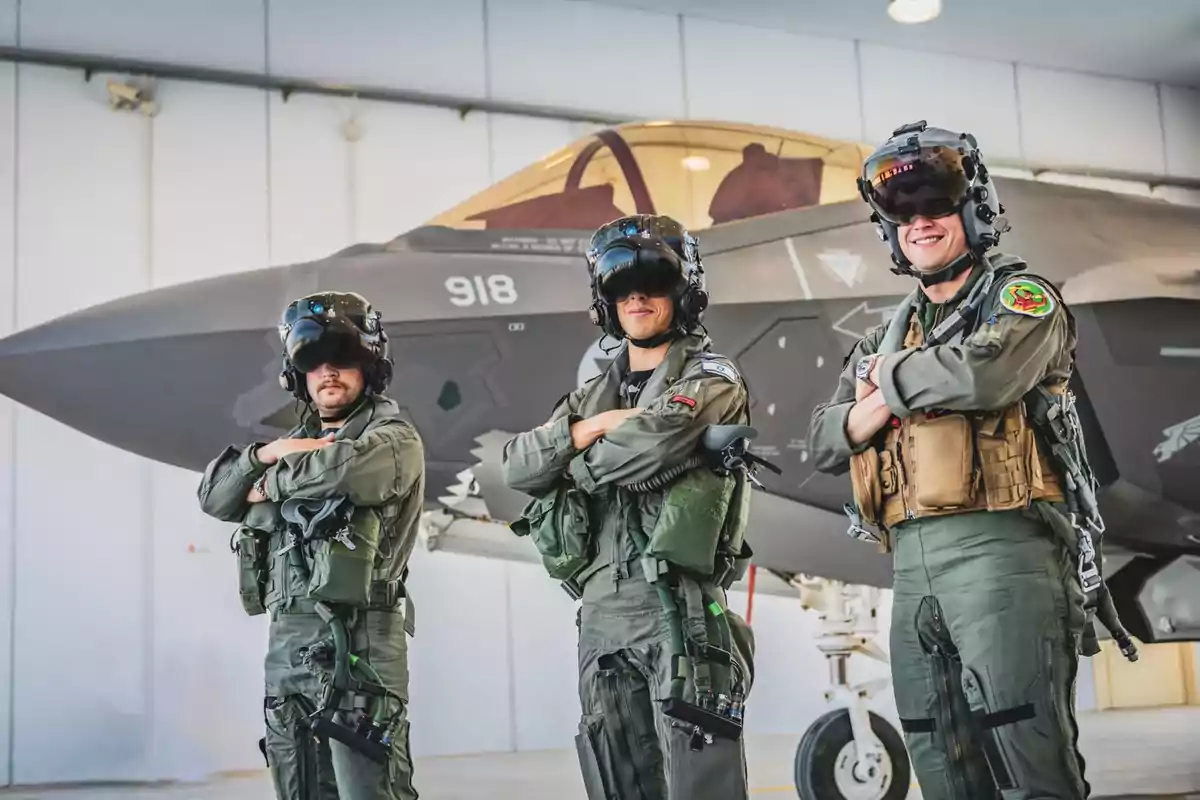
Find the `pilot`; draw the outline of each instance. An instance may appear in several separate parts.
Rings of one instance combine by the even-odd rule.
[[[898,272],[919,282],[887,322],[866,333],[848,355],[832,399],[812,412],[809,446],[818,471],[851,475],[850,533],[894,552],[894,593],[890,650],[895,696],[905,740],[926,800],[1057,798],[1083,800],[1088,794],[1073,708],[1079,651],[1091,655],[1085,635],[1100,584],[1096,551],[1103,526],[1094,503],[1095,486],[1067,384],[1073,372],[1077,336],[1074,318],[1057,289],[1017,257],[992,250],[1008,226],[974,136],[930,127],[923,121],[899,128],[865,163],[858,185]]]
[[[249,615],[271,615],[265,669],[265,739],[260,741],[279,800],[318,798],[411,800],[417,798],[409,749],[407,638],[412,632],[412,605],[405,590],[406,565],[416,539],[425,486],[424,448],[416,430],[403,419],[396,403],[383,394],[394,369],[379,312],[357,293],[324,292],[297,299],[284,310],[279,328],[283,349],[281,385],[306,407],[300,423],[284,437],[269,443],[227,448],[207,467],[197,492],[204,513],[238,526],[234,533],[242,605]]]
[[[748,390],[731,360],[716,354],[700,323],[708,300],[697,242],[677,221],[665,216],[639,215],[610,221],[595,232],[586,255],[592,290],[591,318],[620,348],[606,371],[560,400],[544,425],[511,438],[502,451],[506,485],[533,496],[522,517],[510,526],[519,535],[531,535],[548,571],[574,599],[579,599],[578,685],[582,716],[575,742],[589,799],[732,800],[748,797],[745,754],[739,731],[742,709],[752,682],[754,640],[749,626],[727,605],[726,590],[749,565],[745,544],[746,484],[694,463],[707,426],[748,422]]]

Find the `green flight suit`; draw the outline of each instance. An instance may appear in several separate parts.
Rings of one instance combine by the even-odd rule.
[[[321,449],[288,455],[267,468],[255,456],[255,447],[228,448],[209,465],[197,490],[202,510],[213,517],[270,532],[263,600],[270,622],[265,669],[265,752],[278,800],[416,800],[409,749],[407,635],[412,635],[411,605],[401,579],[415,543],[424,500],[424,455],[420,437],[391,399],[379,395],[367,398],[336,431],[335,442]],[[288,549],[287,526],[279,510],[286,498],[324,499],[344,494],[356,507],[373,509],[381,520],[381,539],[371,578],[371,602],[364,608],[355,608],[348,627],[350,651],[376,669],[383,685],[402,700],[389,700],[386,712],[400,714],[386,767],[334,740],[317,742],[305,721],[320,700],[320,679],[303,664],[303,649],[330,636],[330,628],[315,611],[315,601],[308,597],[308,581]],[[363,697],[347,694],[338,709],[341,722],[353,726],[362,715]],[[245,496],[265,471],[267,502],[248,504]],[[289,438],[318,437],[319,421],[314,414],[308,424],[289,432]]]
[[[607,410],[633,407],[621,389],[628,372],[628,352],[623,348],[604,374],[560,400],[545,426],[516,436],[505,445],[503,460],[504,477],[510,487],[538,497],[566,476],[588,496],[592,560],[575,579],[582,588],[578,645],[579,695],[583,714],[576,743],[589,800],[736,800],[749,796],[743,743],[715,737],[699,751],[690,750],[690,734],[661,712],[657,704],[668,697],[671,674],[669,628],[660,599],[644,574],[637,550],[626,527],[626,503],[637,503],[646,531],[654,526],[665,495],[661,490],[634,495],[617,488],[648,479],[693,454],[707,425],[746,423],[748,392],[731,362],[711,352],[708,336],[690,336],[673,342],[663,362],[647,378],[635,400],[641,411],[582,452],[574,450],[569,425]],[[716,635],[715,622],[703,607],[715,604],[730,625],[733,655],[745,675],[747,695],[753,678],[754,636],[745,621],[728,607],[725,590],[713,581],[680,574],[675,596],[689,626],[698,625],[711,643]],[[683,700],[695,703],[695,686],[689,679]]]
[[[1074,698],[1078,656],[1085,624],[1084,597],[1076,571],[1074,535],[1058,505],[1036,499],[1029,508],[995,512],[981,511],[904,520],[890,528],[894,557],[894,593],[890,646],[895,699],[915,771],[925,800],[1052,799],[1083,800],[1089,791],[1077,742]],[[879,388],[895,416],[903,419],[917,409],[1001,410],[1039,384],[1068,378],[1073,368],[1074,323],[1055,291],[1050,312],[1037,317],[1005,308],[998,299],[1008,280],[1017,275],[1035,280],[1014,257],[994,253],[988,259],[997,277],[980,310],[976,328],[925,350],[896,348],[880,368]],[[855,400],[855,365],[862,356],[879,352],[888,324],[869,331],[849,354],[833,398],[814,410],[808,444],[818,471],[844,475],[852,455],[874,444],[851,445],[845,428]],[[964,302],[984,270],[978,265],[957,295],[940,307],[929,302],[919,287],[897,312],[906,331],[910,313],[917,314],[926,335]]]

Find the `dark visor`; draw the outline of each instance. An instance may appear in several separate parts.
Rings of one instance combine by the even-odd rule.
[[[306,316],[295,321],[288,333],[285,342],[285,351],[292,364],[302,372],[310,372],[326,362],[339,369],[361,366],[365,353],[361,344],[359,334],[343,322],[336,320],[328,321]]]
[[[957,212],[967,200],[970,182],[964,170],[963,155],[953,148],[942,146],[921,147],[919,153],[879,155],[870,157],[864,166],[864,177],[869,203],[884,220],[899,225],[908,225],[916,217],[938,218]]]
[[[652,240],[632,240],[612,244],[598,256],[594,267],[596,280],[600,290],[609,301],[617,301],[636,291],[644,293],[649,296],[667,296],[672,294],[683,281],[683,270],[679,257],[664,242]]]

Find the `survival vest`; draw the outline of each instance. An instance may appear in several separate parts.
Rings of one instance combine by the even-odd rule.
[[[887,530],[904,521],[983,510],[1000,511],[1027,507],[1034,499],[1061,502],[1065,499],[1054,463],[1039,444],[1023,398],[998,411],[917,410],[903,420],[893,418],[868,449],[851,456],[851,476],[854,498],[864,521]],[[926,338],[911,302],[897,312],[909,314],[903,348],[918,348]],[[1020,271],[1000,268],[995,271],[994,289]],[[995,304],[990,292],[971,326],[972,330]],[[1045,387],[1056,395],[1066,391],[1065,383],[1048,382]],[[883,550],[890,551],[890,542],[884,541]]]

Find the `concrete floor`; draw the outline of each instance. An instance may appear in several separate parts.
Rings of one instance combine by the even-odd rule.
[[[1087,712],[1080,714],[1081,742],[1094,799],[1139,796],[1200,800],[1200,708],[1171,708],[1154,710]],[[556,750],[511,754],[491,754],[417,759],[416,784],[423,800],[509,800],[586,800],[573,750]],[[269,800],[274,797],[266,771],[220,778],[204,783],[131,786],[32,787],[0,791],[2,800]],[[798,736],[749,736],[747,742],[752,797],[796,798],[791,766]],[[914,785],[908,800],[920,800],[920,790]]]

